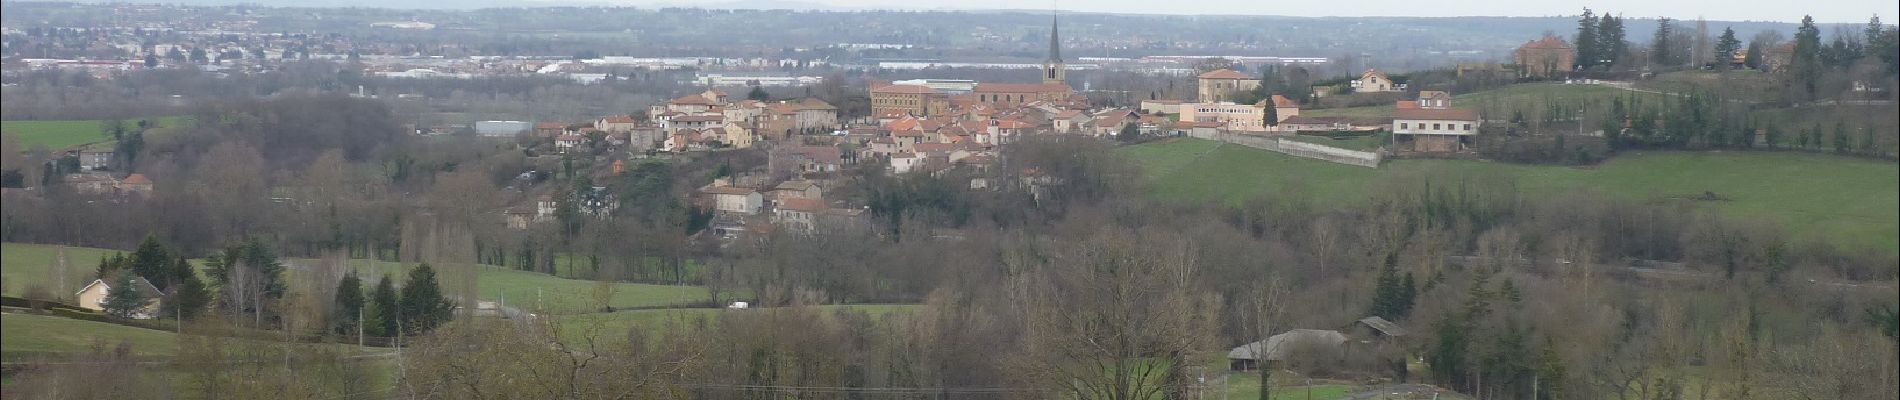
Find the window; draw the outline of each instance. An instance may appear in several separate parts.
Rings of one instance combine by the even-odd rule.
[[[1463,130],[1467,131],[1471,131],[1472,129],[1472,124],[1467,123],[1463,125]]]
[[[1409,123],[1400,123],[1399,126],[1400,129],[1409,129]]]
[[[1433,131],[1434,130],[1442,130],[1442,126],[1438,123],[1434,123],[1432,126]]]

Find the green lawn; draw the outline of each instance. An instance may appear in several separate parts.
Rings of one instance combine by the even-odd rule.
[[[538,302],[542,308],[553,313],[570,313],[585,310],[592,304],[597,282],[560,278],[543,274],[490,266],[481,266],[478,278],[479,298],[487,300],[505,300],[509,306],[532,311]],[[0,269],[0,281],[8,295],[20,293],[27,285],[38,284],[52,286],[50,274],[57,246],[0,242],[0,260],[5,262]],[[711,297],[704,287],[617,283],[609,305],[618,308],[657,306],[702,301]],[[74,288],[63,292],[69,293],[89,281],[100,257],[111,254],[114,250],[90,248],[68,247],[68,285]],[[384,273],[395,273],[403,270],[403,266],[391,262],[352,260],[353,265],[368,276],[365,284],[373,284],[375,278]],[[294,259],[293,263],[308,265],[317,261],[308,259]],[[443,286],[450,287],[445,270]]]
[[[58,246],[11,243],[0,243],[0,293],[12,296],[21,295],[29,285],[42,285],[55,294],[69,297],[82,286],[90,282],[100,259],[113,253],[113,250],[78,247],[66,247],[69,264],[63,289],[58,287],[57,278],[51,275]]]
[[[0,132],[18,137],[21,145],[28,148],[37,145],[45,145],[48,149],[58,150],[80,145],[108,142],[112,139],[102,132],[103,120],[9,120],[0,122]],[[179,126],[185,117],[177,116],[169,116],[156,119],[159,126]],[[138,123],[136,119],[123,120],[129,126]]]
[[[561,278],[539,273],[492,266],[479,266],[478,284],[481,299],[504,301],[507,306],[529,311],[540,309],[548,313],[563,314],[593,311],[594,294],[598,284],[594,281]],[[709,300],[711,294],[703,287],[621,283],[614,283],[615,290],[609,303],[612,307],[619,308],[660,306]],[[384,273],[399,273],[406,267],[392,262],[356,260],[357,270],[366,272],[365,284],[374,284],[373,276]],[[445,287],[453,285],[445,268],[438,268]],[[298,260],[298,262],[313,263],[315,260]]]
[[[170,332],[105,323],[50,316],[8,313],[0,315],[0,353],[8,354],[5,358],[11,359],[25,354],[68,353],[90,352],[95,341],[104,341],[108,348],[122,342],[131,344],[135,355],[169,355],[175,352],[178,346],[176,335]]]
[[[1319,204],[1351,204],[1359,202],[1382,177],[1402,171],[1433,170],[1449,175],[1498,174],[1514,177],[1521,190],[1533,196],[1559,195],[1581,189],[1636,200],[1677,201],[1711,191],[1731,201],[1695,203],[1733,215],[1770,217],[1778,220],[1798,235],[1815,235],[1846,244],[1900,248],[1900,165],[1891,162],[1792,152],[1630,152],[1592,167],[1536,166],[1465,160],[1394,160],[1376,170],[1293,157],[1245,147],[1195,139],[1179,139],[1122,148],[1148,171],[1152,195],[1167,199],[1238,202],[1261,193],[1280,192],[1305,197]]]
[[[672,309],[638,310],[607,313],[555,316],[554,321],[561,330],[560,334],[566,341],[573,341],[586,336],[588,332],[597,332],[604,338],[624,337],[634,327],[651,332],[670,323],[682,326],[711,321],[722,313],[769,313],[785,309],[779,308],[763,308],[740,310],[695,308],[691,309]],[[836,305],[814,306],[821,311],[847,310],[864,312],[874,317],[879,317],[895,312],[913,312],[923,307],[919,305],[896,305],[878,304],[874,305]]]
[[[1331,163],[1283,155],[1237,145],[1197,139],[1174,139],[1123,148],[1124,152],[1134,158],[1148,175],[1151,190],[1154,195],[1171,200],[1196,201],[1220,200],[1241,201],[1258,194],[1270,191],[1310,195],[1326,200],[1364,197],[1368,184],[1382,171],[1363,167]]]

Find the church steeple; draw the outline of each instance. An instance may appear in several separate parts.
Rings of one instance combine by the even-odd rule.
[[[1059,27],[1057,18],[1052,11],[1052,22],[1048,57],[1043,66],[1043,84],[1066,84],[1066,66],[1060,55]]]
[[[1052,18],[1051,35],[1049,44],[1048,59],[1047,61],[1051,63],[1063,63],[1060,53],[1059,24],[1056,16],[1052,14]]]

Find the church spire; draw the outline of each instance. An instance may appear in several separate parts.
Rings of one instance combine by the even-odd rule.
[[[1057,18],[1052,10],[1052,22],[1048,56],[1048,62],[1055,63],[1059,63],[1064,62],[1060,56],[1059,36]]]
[[[1066,66],[1060,55],[1060,43],[1057,17],[1053,9],[1048,58],[1043,65],[1043,83],[1047,85],[1061,84],[1066,86]]]

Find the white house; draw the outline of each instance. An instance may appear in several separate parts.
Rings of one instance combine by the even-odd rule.
[[[1477,110],[1454,108],[1403,108],[1395,111],[1394,117],[1391,127],[1395,145],[1400,148],[1423,152],[1448,152],[1464,150],[1472,141],[1483,123]]]
[[[86,309],[103,311],[105,302],[111,290],[111,284],[101,279],[95,279],[75,293],[78,306]],[[146,305],[131,315],[135,319],[154,319],[159,312],[157,299],[164,294],[142,277],[133,277],[132,281],[136,291],[143,293],[148,301]]]
[[[701,192],[712,197],[715,211],[749,215],[758,213],[764,207],[764,199],[762,194],[750,188],[720,185],[713,185],[702,188]]]

